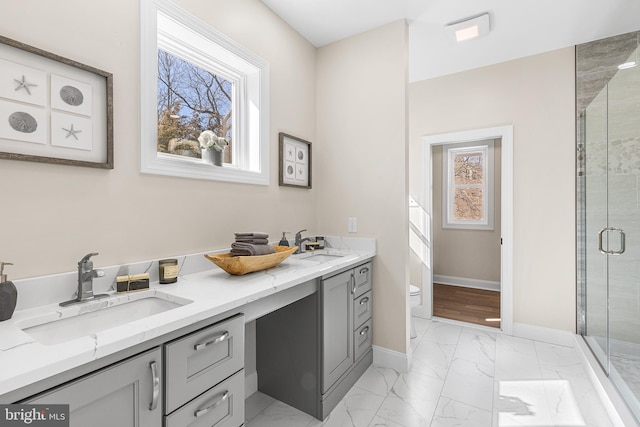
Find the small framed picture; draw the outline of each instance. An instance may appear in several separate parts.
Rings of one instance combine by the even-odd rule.
[[[281,132],[279,135],[279,186],[290,186],[306,188],[310,189],[312,187],[311,176],[311,143],[296,137]]]
[[[0,36],[0,159],[18,160],[109,169],[113,169],[113,79],[112,74],[2,36]]]

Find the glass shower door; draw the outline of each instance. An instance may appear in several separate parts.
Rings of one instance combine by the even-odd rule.
[[[640,166],[640,64],[632,68],[619,70],[608,84],[608,222],[609,228],[608,235],[609,327],[609,350],[610,374],[623,393],[630,395],[630,406],[635,407],[636,417],[640,419],[640,406],[637,401],[640,397],[640,220],[639,197]],[[633,60],[637,58],[637,50],[629,59]]]
[[[578,171],[580,175],[578,201],[580,258],[578,262],[582,284],[580,331],[603,367],[637,418],[640,419],[640,136],[640,64],[631,68],[618,69],[619,61],[609,64],[595,63],[598,55],[607,56],[601,52],[615,52],[621,43],[633,43],[628,63],[637,58],[637,34],[633,33],[579,46],[577,50],[577,69],[579,77],[579,88],[590,86],[580,82],[580,64],[591,62],[594,68],[593,74],[600,73],[600,81],[582,70],[584,78],[600,91],[582,98],[586,108],[580,113]]]

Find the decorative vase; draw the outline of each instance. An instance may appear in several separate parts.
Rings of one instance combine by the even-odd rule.
[[[15,309],[17,301],[17,290],[15,286],[12,282],[8,281],[0,284],[0,321],[7,320],[11,318]]]
[[[202,159],[207,163],[212,164],[218,166],[222,166],[222,151],[219,151],[215,149],[206,149],[202,150]]]
[[[212,151],[213,164],[217,166],[222,166],[222,151],[216,150],[215,149],[210,151]]]

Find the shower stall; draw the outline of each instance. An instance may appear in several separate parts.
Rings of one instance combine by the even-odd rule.
[[[576,46],[577,172],[577,224],[578,330],[636,418],[640,421],[640,68],[638,51],[640,32],[634,32]]]

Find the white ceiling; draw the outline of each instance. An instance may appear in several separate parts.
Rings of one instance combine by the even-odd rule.
[[[315,46],[319,47],[400,19],[406,19],[409,24],[409,81],[417,81],[545,52],[640,29],[640,0],[261,0]],[[485,37],[457,44],[449,40],[443,29],[446,24],[480,14],[488,11],[491,19],[491,33]]]

